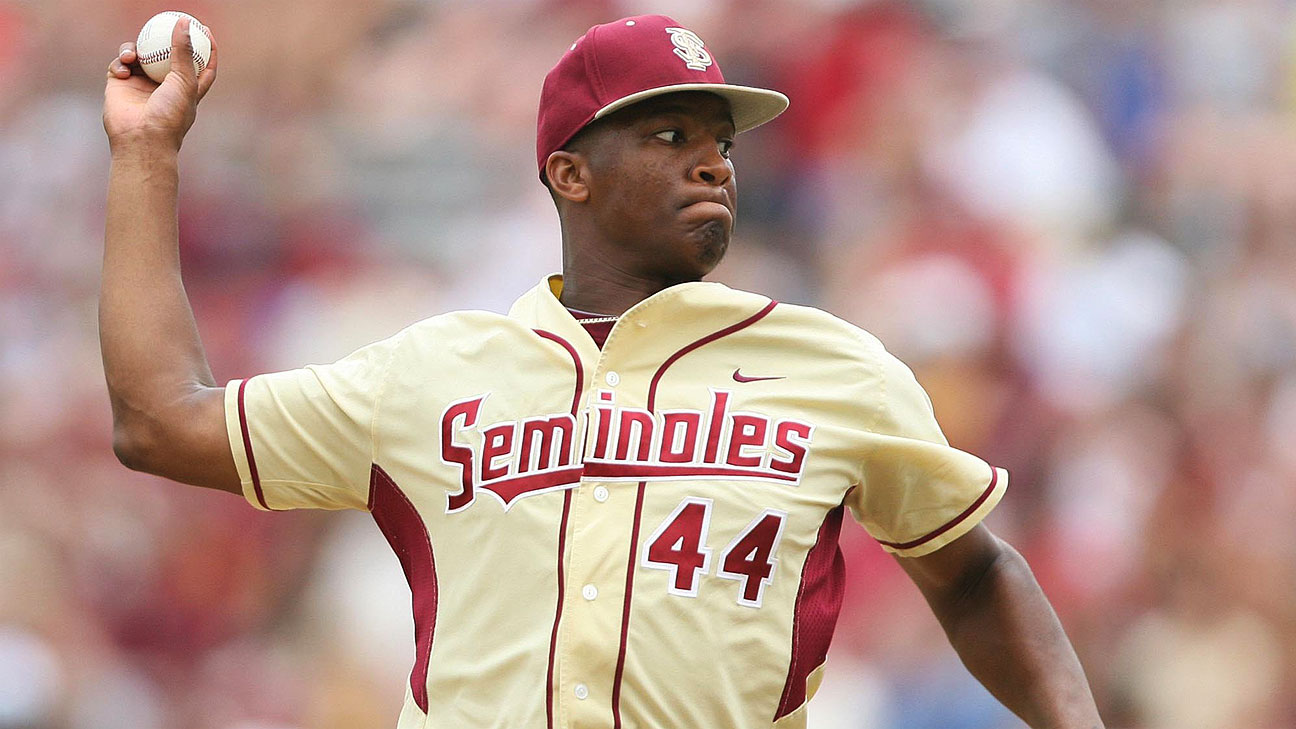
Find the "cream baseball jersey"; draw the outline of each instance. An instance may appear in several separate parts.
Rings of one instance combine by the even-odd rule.
[[[507,315],[461,311],[428,319],[333,364],[232,381],[226,393],[227,429],[247,499],[261,509],[368,509],[399,558],[412,591],[417,653],[398,727],[800,727],[818,681],[842,597],[842,563],[836,540],[846,511],[888,550],[913,557],[936,550],[980,522],[1005,492],[1007,474],[945,443],[925,394],[908,369],[865,332],[823,312],[704,282],[676,285],[644,300],[620,317],[601,351],[559,301],[562,280],[555,275],[519,299]]]

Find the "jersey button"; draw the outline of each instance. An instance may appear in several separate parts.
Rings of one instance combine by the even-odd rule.
[[[594,488],[593,492],[593,496],[596,501],[601,503],[605,502],[609,497],[609,490],[604,486],[601,485]]]
[[[608,371],[605,376],[606,384],[612,387],[616,387],[620,383],[620,378],[618,373],[614,371]]]
[[[584,683],[579,683],[574,688],[574,693],[577,699],[583,700],[587,698],[589,694],[588,688]]]
[[[586,584],[582,589],[582,595],[586,600],[593,601],[598,595],[598,589],[592,584]]]

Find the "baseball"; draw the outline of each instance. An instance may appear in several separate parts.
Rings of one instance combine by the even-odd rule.
[[[141,66],[150,79],[161,84],[170,69],[171,38],[175,24],[182,18],[190,18],[190,36],[193,49],[193,62],[196,73],[201,73],[210,60],[211,50],[210,32],[200,21],[187,14],[176,11],[165,11],[154,16],[145,23],[137,39],[137,55]]]

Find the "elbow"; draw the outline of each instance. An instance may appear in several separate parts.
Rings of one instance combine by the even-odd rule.
[[[143,460],[141,456],[141,450],[132,436],[126,428],[114,427],[112,443],[113,452],[120,463],[128,469],[136,471],[143,470]]]
[[[128,469],[182,482],[205,485],[209,480],[204,469],[232,466],[232,460],[227,464],[221,458],[229,450],[224,420],[222,391],[214,388],[193,396],[176,397],[159,403],[155,400],[142,405],[137,402],[113,400],[112,450],[117,459]],[[215,478],[227,486],[231,480],[227,468]]]
[[[150,453],[154,450],[150,444],[151,440],[146,433],[146,429],[135,425],[119,423],[114,423],[112,445],[115,456],[122,465],[131,470],[142,472],[150,472]]]
[[[117,460],[130,470],[148,473],[157,473],[154,464],[161,455],[162,445],[175,439],[172,423],[180,422],[174,409],[161,407],[156,399],[145,400],[133,397],[111,397],[113,419],[112,448]]]

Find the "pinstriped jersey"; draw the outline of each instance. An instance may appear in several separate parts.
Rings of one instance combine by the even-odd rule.
[[[625,311],[600,350],[560,302],[561,277],[552,276],[517,301],[507,316],[464,311],[430,318],[333,364],[231,381],[226,392],[227,429],[246,497],[258,509],[349,508],[368,510],[399,558],[411,588],[417,652],[398,727],[801,727],[824,661],[842,596],[842,565],[836,539],[847,512],[889,551],[912,557],[932,552],[967,532],[993,508],[1004,492],[1008,474],[946,444],[926,396],[909,370],[867,333],[821,311],[703,282],[671,286]]]

